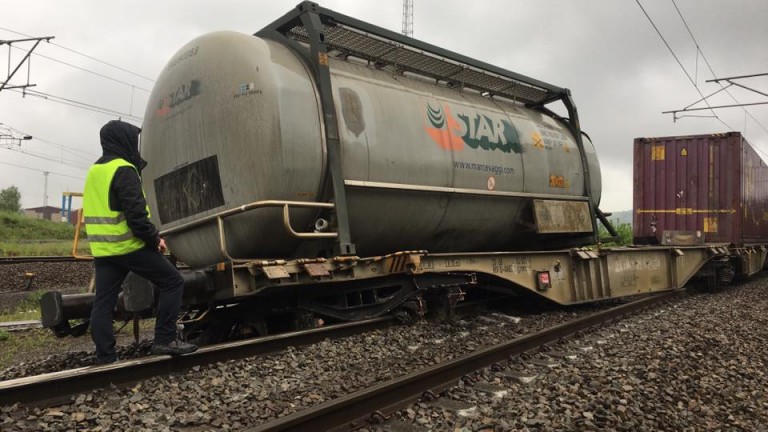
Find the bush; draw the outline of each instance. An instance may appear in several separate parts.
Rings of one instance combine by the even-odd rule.
[[[616,219],[611,221],[610,221],[618,233],[620,238],[619,242],[606,243],[604,246],[608,246],[617,245],[622,246],[632,244],[633,238],[633,233],[632,226],[628,223],[623,223]],[[606,238],[611,236],[601,223],[599,226],[599,232],[600,238]]]

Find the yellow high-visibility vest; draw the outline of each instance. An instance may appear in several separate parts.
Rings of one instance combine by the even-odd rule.
[[[118,168],[126,166],[136,169],[134,165],[123,159],[118,158],[103,164],[94,164],[90,169],[87,176],[83,196],[83,215],[92,255],[96,257],[124,255],[139,250],[145,246],[145,242],[134,236],[127,223],[124,213],[111,210],[109,204],[110,185]],[[147,205],[147,211],[149,216],[149,209]]]

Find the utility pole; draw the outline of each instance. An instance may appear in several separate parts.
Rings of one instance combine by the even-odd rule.
[[[45,171],[43,172],[44,176],[44,201],[43,206],[47,208],[48,202],[48,178],[49,172]]]
[[[402,34],[409,37],[413,37],[413,0],[403,0],[403,15],[402,30]]]

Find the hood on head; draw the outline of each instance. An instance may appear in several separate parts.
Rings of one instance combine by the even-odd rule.
[[[101,128],[100,133],[101,144],[104,156],[116,156],[125,160],[133,164],[140,172],[146,165],[146,161],[140,158],[139,149],[139,136],[141,129],[134,125],[118,120],[111,120]]]

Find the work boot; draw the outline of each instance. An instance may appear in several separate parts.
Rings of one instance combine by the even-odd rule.
[[[97,356],[95,361],[94,364],[97,365],[101,365],[114,363],[118,361],[119,360],[117,355],[113,355],[111,356],[103,357],[99,357]]]
[[[179,340],[175,340],[167,344],[162,344],[154,343],[151,350],[151,354],[156,355],[169,355],[176,356],[190,353],[195,352],[199,347],[196,345]]]

